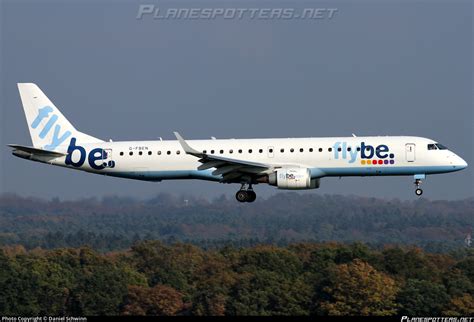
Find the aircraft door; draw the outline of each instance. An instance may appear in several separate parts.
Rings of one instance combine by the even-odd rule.
[[[406,146],[406,161],[409,162],[414,162],[416,157],[415,153],[415,149],[416,145],[412,143],[407,143]]]

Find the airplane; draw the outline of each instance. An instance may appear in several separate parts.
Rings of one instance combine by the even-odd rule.
[[[259,184],[268,184],[281,189],[298,190],[319,188],[321,179],[325,177],[370,176],[413,176],[416,195],[421,196],[423,192],[420,186],[427,175],[458,171],[466,168],[467,164],[463,159],[438,142],[427,138],[411,136],[369,136],[359,137],[354,134],[350,137],[249,139],[230,139],[186,140],[177,132],[173,132],[177,140],[169,140],[108,142],[78,131],[63,115],[35,83],[17,83],[33,146],[10,144],[14,156],[30,160],[108,176],[159,182],[163,180],[188,179],[206,180],[222,183],[234,183],[242,185],[235,195],[238,202],[252,202],[257,199],[253,186]]]

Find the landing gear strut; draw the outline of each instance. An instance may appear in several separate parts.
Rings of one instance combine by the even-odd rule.
[[[415,193],[417,196],[421,196],[423,194],[423,190],[420,188],[421,182],[422,184],[422,179],[425,179],[425,175],[415,175],[414,177],[415,181],[414,183],[416,187]]]
[[[256,193],[253,191],[251,183],[250,185],[249,183],[248,188],[246,184],[242,184],[242,186],[240,190],[236,193],[236,199],[240,202],[254,202],[256,199]]]
[[[416,187],[417,187],[415,191],[415,193],[417,196],[421,196],[423,192],[424,191],[420,188],[419,187],[421,183],[421,180],[417,179],[415,182]]]

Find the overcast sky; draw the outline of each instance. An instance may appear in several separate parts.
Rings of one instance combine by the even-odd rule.
[[[69,120],[82,131],[106,140],[152,140],[161,137],[171,139],[173,130],[178,130],[187,138],[210,138],[289,137],[371,135],[412,135],[432,138],[446,145],[469,163],[470,167],[462,172],[430,176],[423,185],[424,197],[432,199],[455,199],[474,196],[473,111],[473,9],[471,1],[366,1],[362,2],[272,1],[165,1],[106,1],[1,1],[1,106],[0,191],[45,197],[75,198],[116,194],[148,197],[160,192],[194,193],[211,199],[225,193],[231,199],[239,186],[193,181],[152,183],[99,176],[23,160],[12,156],[7,143],[32,145],[16,87],[17,82],[36,82]],[[149,15],[137,21],[139,3],[154,4],[160,8],[292,8],[296,11],[306,8],[336,8],[338,12],[330,19],[241,19],[153,20]],[[386,177],[382,178],[324,178],[320,189],[309,193],[334,193],[405,199],[415,199],[412,177]],[[258,185],[255,190],[262,196],[277,192],[273,187]]]

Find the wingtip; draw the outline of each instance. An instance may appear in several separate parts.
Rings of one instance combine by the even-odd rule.
[[[18,87],[27,86],[38,86],[34,83],[29,82],[18,82],[17,85]]]
[[[176,131],[172,132],[174,133],[176,137],[186,154],[189,154],[197,156],[201,156],[202,154],[202,153],[196,150],[189,146],[189,145],[180,134]]]
[[[182,136],[178,133],[180,132],[174,131],[173,132],[175,136],[178,140],[183,140]]]

